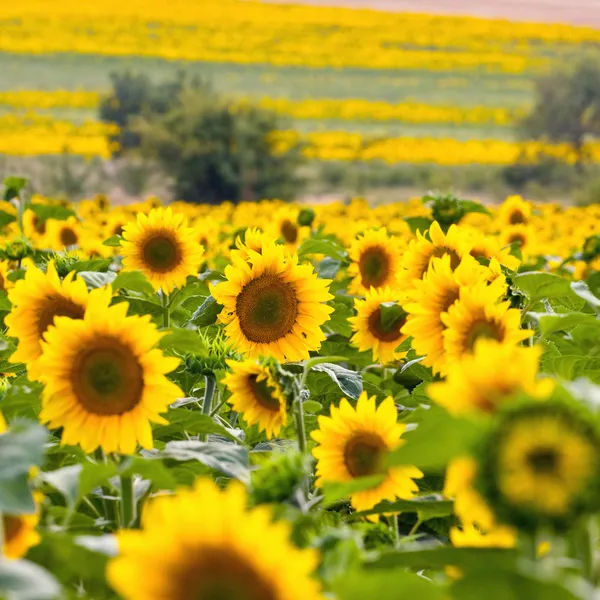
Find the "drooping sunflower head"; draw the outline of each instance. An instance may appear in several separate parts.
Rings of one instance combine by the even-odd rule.
[[[386,468],[385,460],[388,453],[403,443],[401,437],[405,429],[405,425],[397,423],[397,411],[392,397],[387,397],[377,408],[375,396],[370,398],[363,392],[357,402],[356,408],[352,407],[346,399],[341,400],[339,407],[331,406],[331,417],[323,416],[319,417],[319,429],[312,432],[312,437],[318,444],[313,451],[313,455],[317,461],[316,472],[318,486],[333,482],[346,482],[357,478],[371,476],[380,478],[372,488],[353,494],[351,499],[354,507],[358,510],[368,510],[382,500],[393,500],[397,497],[405,499],[411,498],[419,489],[413,480],[423,475],[416,467],[408,466]]]
[[[397,302],[399,294],[388,287],[377,289],[373,288],[365,294],[365,300],[355,299],[355,306],[357,315],[349,319],[352,327],[355,332],[351,340],[357,345],[360,351],[372,350],[374,361],[380,361],[384,364],[404,357],[405,353],[395,351],[406,337],[401,331],[406,321],[407,314]]]
[[[373,288],[377,289],[385,287],[395,288],[400,256],[400,247],[398,239],[388,235],[385,228],[368,230],[353,242],[349,250],[349,256],[352,261],[348,269],[348,274],[354,278],[349,287],[349,292],[353,294],[363,294]]]
[[[498,209],[497,220],[500,227],[503,227],[517,225],[527,225],[531,219],[532,211],[532,205],[517,195],[514,195],[507,198]]]
[[[199,479],[192,490],[182,489],[176,495],[154,498],[145,509],[142,530],[121,531],[118,535],[120,555],[109,562],[107,579],[125,600],[299,600],[323,600],[320,587],[312,575],[318,564],[318,553],[312,549],[297,549],[290,541],[291,528],[284,520],[274,523],[270,509],[265,505],[248,510],[246,493],[241,484],[233,483],[223,492],[209,479]]]
[[[235,411],[242,414],[246,422],[250,425],[256,424],[260,429],[265,431],[268,438],[276,436],[287,421],[287,400],[281,387],[268,367],[251,360],[240,362],[230,360],[226,362],[232,371],[225,376],[223,381],[230,392],[231,396],[228,401]]]
[[[542,352],[540,346],[523,347],[510,343],[500,343],[492,339],[481,338],[476,342],[473,353],[465,355],[459,360],[449,364],[445,381],[432,383],[428,387],[428,394],[433,401],[447,409],[450,413],[461,414],[475,413],[482,414],[493,414],[517,394],[522,392],[536,398],[547,398],[555,386],[550,378],[538,379],[538,364]]]
[[[317,278],[311,265],[299,265],[296,255],[286,258],[282,248],[274,244],[263,246],[261,255],[249,249],[247,261],[232,253],[232,264],[226,267],[225,274],[227,280],[212,289],[212,296],[224,307],[219,317],[226,325],[225,330],[235,350],[252,358],[260,356],[272,356],[281,361],[303,360],[309,357],[309,351],[318,349],[324,337],[321,326],[328,318],[333,309],[324,303],[332,298],[328,290],[330,281]]]
[[[33,265],[28,268],[24,278],[18,281],[13,288],[9,290],[9,298],[14,307],[4,321],[8,327],[8,335],[18,338],[19,342],[16,350],[10,360],[27,364],[31,375],[32,362],[41,355],[41,342],[45,333],[57,317],[68,317],[72,319],[82,319],[90,297],[85,282],[72,272],[61,281],[57,273],[54,262],[50,260],[45,273]],[[93,293],[97,295],[107,295],[110,300],[111,290],[106,288]]]
[[[566,528],[580,515],[596,509],[600,495],[600,435],[592,416],[581,406],[551,400],[543,403],[530,402],[520,403],[503,412],[482,448],[482,462],[478,480],[478,486],[497,515],[504,522],[525,529],[535,529],[542,523],[559,528]]]
[[[38,361],[37,377],[45,384],[40,419],[52,427],[63,427],[62,444],[81,445],[83,451],[90,452],[101,446],[105,452],[133,453],[138,442],[145,448],[153,447],[150,421],[166,423],[159,415],[182,394],[181,390],[164,376],[180,364],[178,359],[164,356],[156,346],[161,336],[148,316],[126,316],[128,306],[126,302],[109,307],[102,297],[92,297],[89,302],[83,319],[76,320],[59,317],[55,319],[55,324],[46,332],[42,355]]]
[[[521,329],[521,314],[519,309],[510,309],[510,302],[503,300],[505,292],[505,286],[503,281],[498,279],[493,283],[481,282],[469,287],[461,287],[459,294],[459,298],[442,316],[442,321],[446,328],[443,333],[446,360],[449,365],[461,359],[464,355],[472,353],[477,341],[483,338],[491,339],[504,344],[517,344],[533,335],[533,331]]]
[[[203,248],[196,241],[196,232],[187,226],[184,214],[175,214],[169,209],[156,208],[148,214],[139,213],[135,222],[126,224],[123,228],[123,240],[121,244],[124,270],[141,270],[157,290],[161,289],[166,293],[171,292],[174,288],[183,286],[188,275],[196,275],[203,258]]]

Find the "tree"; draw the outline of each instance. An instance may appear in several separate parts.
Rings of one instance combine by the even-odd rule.
[[[600,55],[591,54],[583,57],[574,64],[542,77],[536,83],[535,92],[536,98],[534,106],[530,114],[521,121],[520,128],[524,135],[531,138],[554,143],[567,143],[574,153],[576,166],[581,172],[585,160],[588,154],[586,144],[589,138],[600,135]]]

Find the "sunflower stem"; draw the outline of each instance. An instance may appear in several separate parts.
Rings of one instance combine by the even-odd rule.
[[[306,454],[306,449],[307,443],[303,409],[303,404],[299,396],[295,401],[294,415],[297,434],[298,439],[298,443],[299,449],[302,454]]]
[[[111,491],[109,487],[105,485],[101,486],[102,496],[102,501],[105,519],[114,526],[116,526],[116,518],[115,503],[108,497],[111,495]],[[94,454],[97,461],[103,463],[107,463],[107,458],[102,449],[101,448],[97,448]]]
[[[121,491],[121,499],[120,503],[121,513],[121,528],[127,528],[131,526],[135,520],[136,516],[136,506],[133,482],[133,476],[120,475]]]
[[[203,402],[202,409],[203,414],[211,415],[212,401],[213,397],[216,387],[216,383],[215,379],[211,376],[207,375],[205,378],[205,389],[204,398]]]
[[[163,311],[163,328],[170,328],[170,310],[171,306],[169,302],[169,296],[161,289],[161,300]]]

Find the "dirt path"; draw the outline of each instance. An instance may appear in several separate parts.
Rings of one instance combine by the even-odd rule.
[[[502,18],[513,20],[559,23],[590,26],[600,28],[600,0],[579,0],[575,2],[564,0],[423,0],[412,0],[266,0],[281,3],[303,3],[321,6],[328,5],[402,12],[423,12],[441,14],[460,14],[491,18]]]

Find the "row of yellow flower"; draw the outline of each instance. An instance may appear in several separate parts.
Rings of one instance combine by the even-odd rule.
[[[80,89],[76,90],[66,90],[62,89],[50,90],[28,90],[22,89],[16,90],[0,91],[0,106],[7,106],[12,108],[27,109],[44,109],[63,108],[86,109],[96,109],[100,100],[100,92]]]
[[[176,0],[167,4],[156,1],[134,0],[126,3],[113,0],[91,3],[62,0],[53,3],[51,12],[45,0],[26,0],[18,3],[3,3],[0,7],[0,51],[38,54],[60,52],[122,56],[129,55],[161,57],[171,60],[182,60],[323,67],[353,67],[384,69],[468,70],[475,69],[513,73],[542,68],[549,63],[548,50],[568,51],[582,43],[598,43],[600,32],[591,28],[529,23],[521,23],[473,18],[382,12],[329,7],[265,4],[235,0],[219,0],[215,2],[196,2],[192,0]]]

